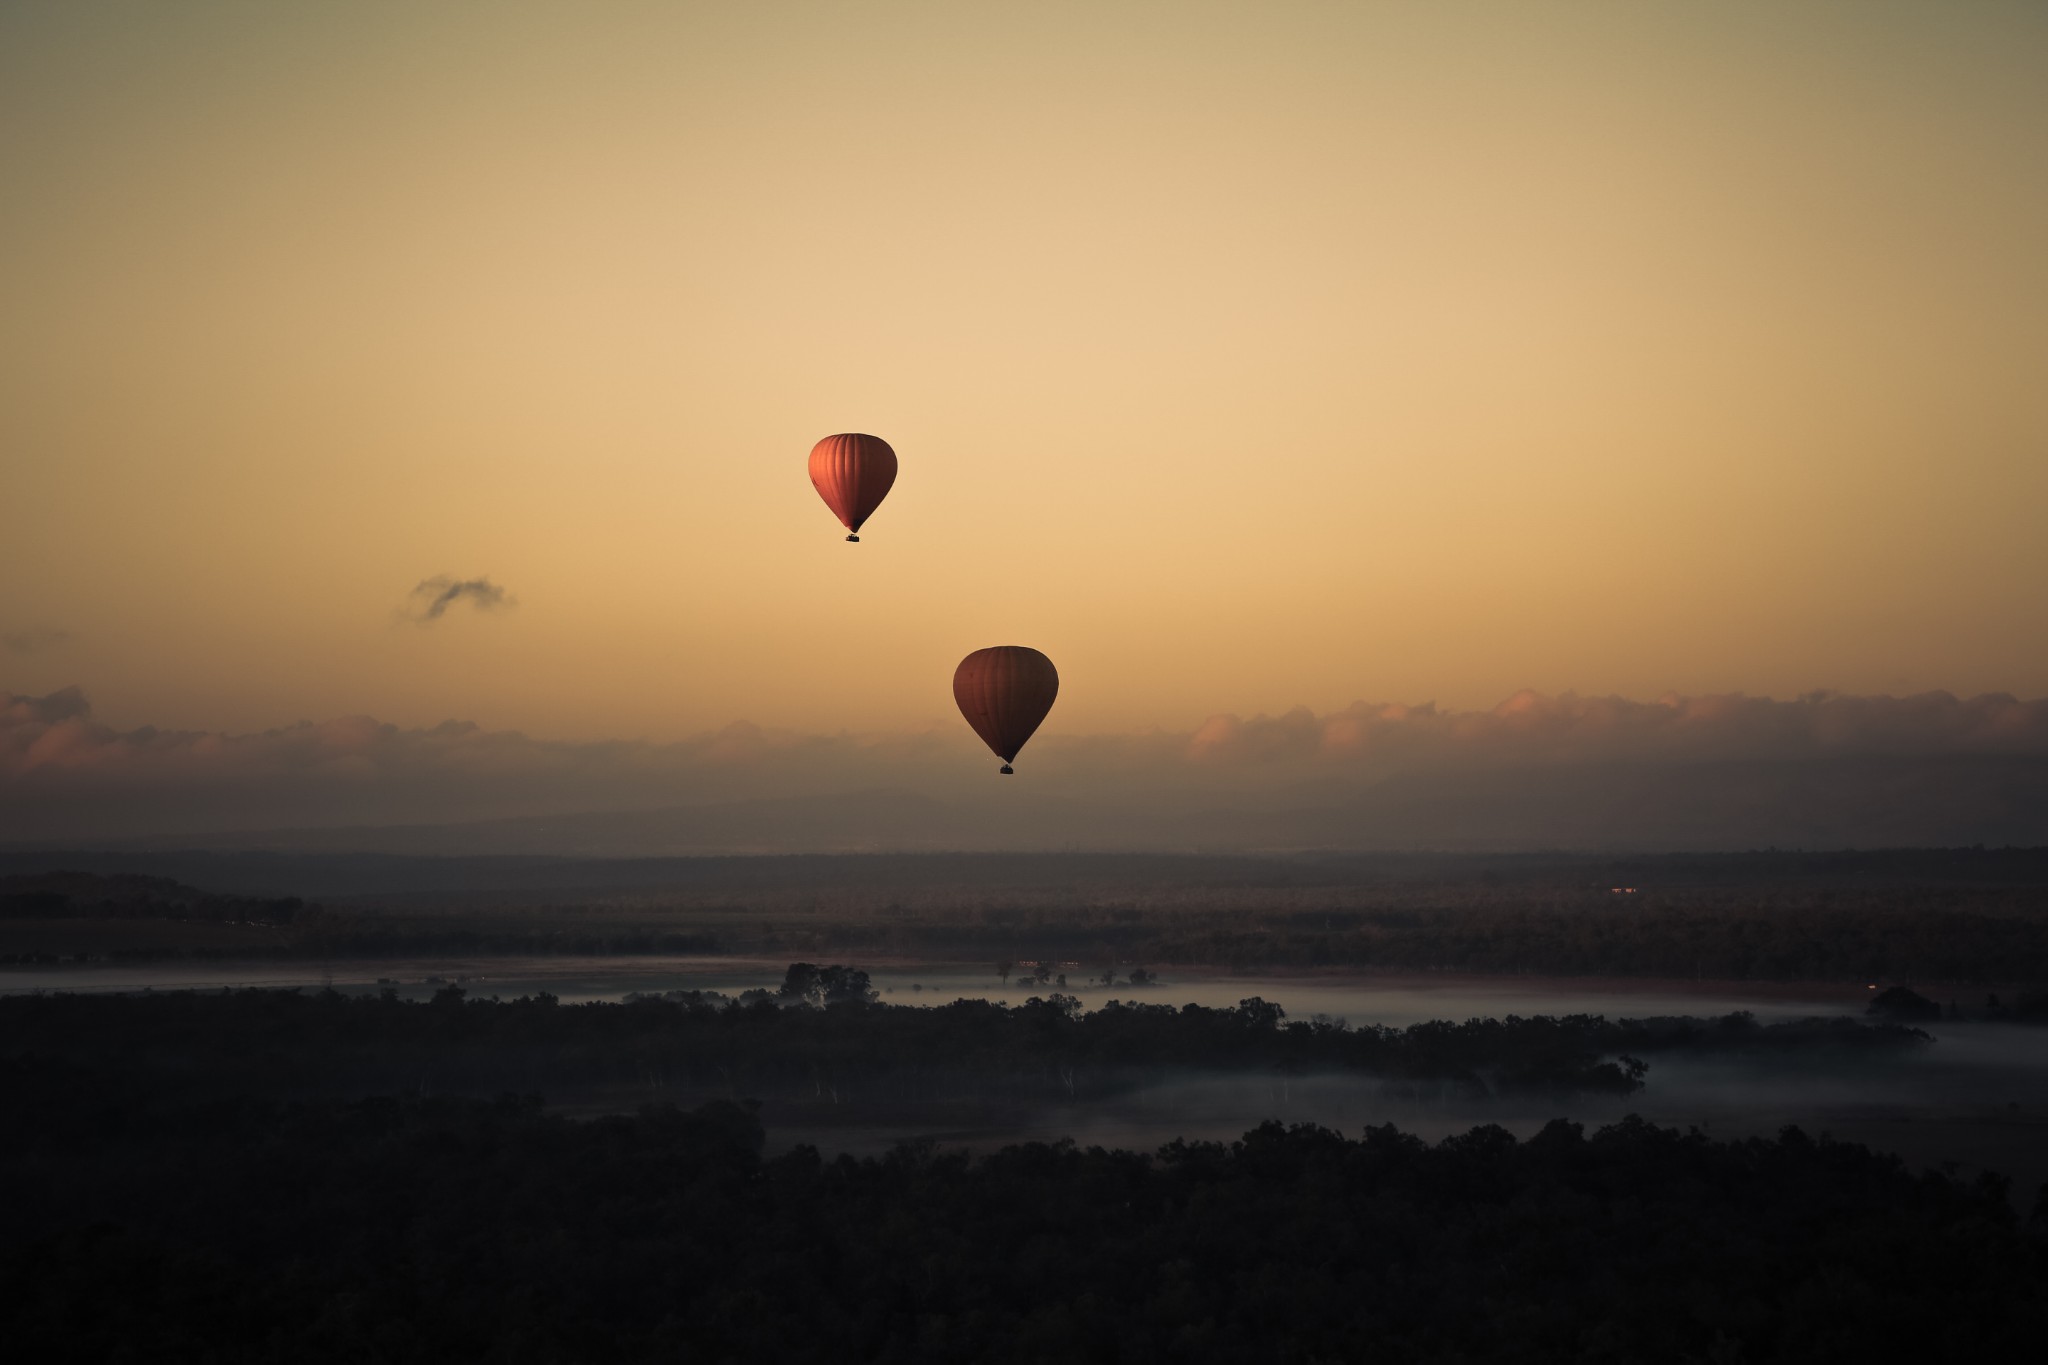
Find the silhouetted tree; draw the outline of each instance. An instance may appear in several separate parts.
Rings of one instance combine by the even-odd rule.
[[[1902,985],[1895,985],[1878,994],[1868,1005],[1868,1013],[1899,1022],[1916,1022],[1938,1020],[1942,1015],[1942,1008],[1938,1003],[1923,996]]]
[[[816,1003],[822,993],[819,968],[815,963],[797,962],[787,966],[784,979],[776,994],[782,999],[797,1003]]]

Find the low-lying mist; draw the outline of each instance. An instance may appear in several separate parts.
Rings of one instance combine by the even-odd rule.
[[[1655,1055],[1641,1089],[1627,1095],[1488,1093],[1449,1081],[1374,1077],[1332,1072],[1249,1077],[1199,1069],[1159,1069],[1123,1093],[1079,1103],[1012,1106],[982,1113],[983,1123],[920,1129],[946,1143],[985,1151],[1015,1140],[1069,1138],[1084,1146],[1150,1150],[1177,1138],[1228,1141],[1262,1121],[1315,1124],[1355,1136],[1366,1127],[1390,1124],[1433,1141],[1490,1122],[1526,1138],[1559,1117],[1597,1127],[1633,1114],[1663,1126],[1699,1130],[1715,1138],[1772,1137],[1788,1125],[1898,1154],[1914,1167],[1996,1171],[2013,1179],[2015,1199],[2025,1202],[2048,1180],[2048,1032],[2032,1028],[1968,1023],[1929,1026],[1935,1041],[1923,1048],[1871,1057],[1838,1051],[1800,1056]],[[877,1153],[912,1132],[901,1126],[860,1127],[832,1121],[831,1106],[810,1105],[779,1116],[774,1105],[763,1110],[773,1140]]]

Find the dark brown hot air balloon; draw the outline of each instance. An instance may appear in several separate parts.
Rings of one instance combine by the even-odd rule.
[[[957,666],[952,686],[956,703],[972,728],[1004,762],[1001,773],[1012,773],[1011,761],[1046,717],[1058,693],[1059,679],[1053,663],[1038,650],[1017,646],[999,646],[974,651]]]
[[[847,541],[859,542],[858,529],[871,516],[888,493],[897,474],[897,457],[888,443],[873,435],[846,433],[826,437],[815,445],[809,457],[809,475],[821,498],[848,529]]]

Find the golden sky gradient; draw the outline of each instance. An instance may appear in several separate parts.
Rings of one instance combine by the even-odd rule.
[[[1194,727],[1213,712],[1337,711],[1357,698],[1487,707],[1521,688],[1589,693],[2048,690],[2048,7],[1857,3],[1061,5],[11,4],[0,7],[0,462],[0,686],[31,694],[79,683],[108,722],[244,730],[356,712],[411,726],[455,716],[551,736],[677,738],[741,719],[807,731],[952,726],[951,667],[978,646],[1029,643],[1059,663],[1064,689],[1046,733]],[[807,484],[811,443],[842,429],[888,438],[903,475],[855,548]],[[395,619],[418,582],[488,575],[518,605],[415,625]]]

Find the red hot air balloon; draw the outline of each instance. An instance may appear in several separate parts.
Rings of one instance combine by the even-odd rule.
[[[898,468],[897,457],[888,443],[873,435],[846,433],[826,437],[814,446],[809,457],[809,476],[822,499],[848,529],[847,541],[859,542],[858,529],[871,516],[892,487]]]
[[[1018,646],[999,646],[974,651],[957,666],[953,681],[954,698],[965,719],[996,755],[1003,759],[1002,774],[1012,774],[1011,761],[1046,717],[1057,696],[1059,681],[1053,662],[1037,650]]]

